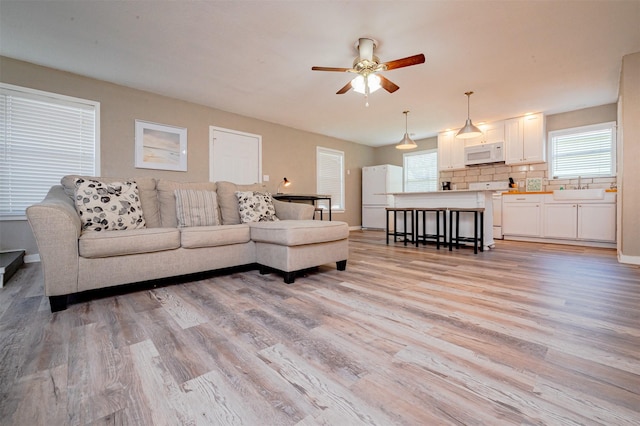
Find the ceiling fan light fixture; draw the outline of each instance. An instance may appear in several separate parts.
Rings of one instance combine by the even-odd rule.
[[[380,77],[374,74],[369,74],[365,85],[365,79],[363,75],[359,75],[352,80],[351,83],[352,88],[357,92],[363,94],[367,94],[366,87],[368,84],[369,93],[373,93],[381,88],[381,81]]]
[[[417,147],[417,144],[409,137],[407,125],[407,116],[409,112],[410,111],[404,111],[403,114],[405,114],[405,133],[403,139],[395,146],[397,150],[398,149],[404,150],[413,149]]]
[[[473,124],[470,118],[470,96],[475,92],[471,91],[469,92],[464,92],[468,99],[468,117],[464,127],[460,129],[456,135],[456,138],[465,139],[473,138],[482,135],[482,131],[477,127]]]

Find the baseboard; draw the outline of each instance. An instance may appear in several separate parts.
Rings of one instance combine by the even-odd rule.
[[[618,261],[621,263],[627,264],[640,265],[640,256],[629,256],[619,253],[618,256]]]
[[[24,263],[35,263],[40,262],[40,258],[39,253],[35,253],[37,254],[25,255],[24,259]]]
[[[351,226],[350,228],[349,226],[349,231],[357,231],[362,229],[361,226]]]

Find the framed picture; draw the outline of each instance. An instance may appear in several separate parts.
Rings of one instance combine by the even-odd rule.
[[[180,171],[187,171],[187,129],[138,120],[135,120],[135,168],[143,168]]]
[[[538,192],[542,191],[542,178],[527,178],[526,181],[526,192]]]

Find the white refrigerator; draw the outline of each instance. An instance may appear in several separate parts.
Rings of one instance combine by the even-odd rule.
[[[399,166],[389,165],[362,167],[362,228],[375,229],[386,229],[386,213],[385,208],[394,206],[393,196],[384,194],[389,193],[402,192],[403,180],[403,168]]]

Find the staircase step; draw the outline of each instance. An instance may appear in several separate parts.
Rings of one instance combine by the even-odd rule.
[[[3,252],[0,253],[0,287],[1,289],[4,285],[19,268],[23,265],[25,252],[24,250],[15,251]]]

